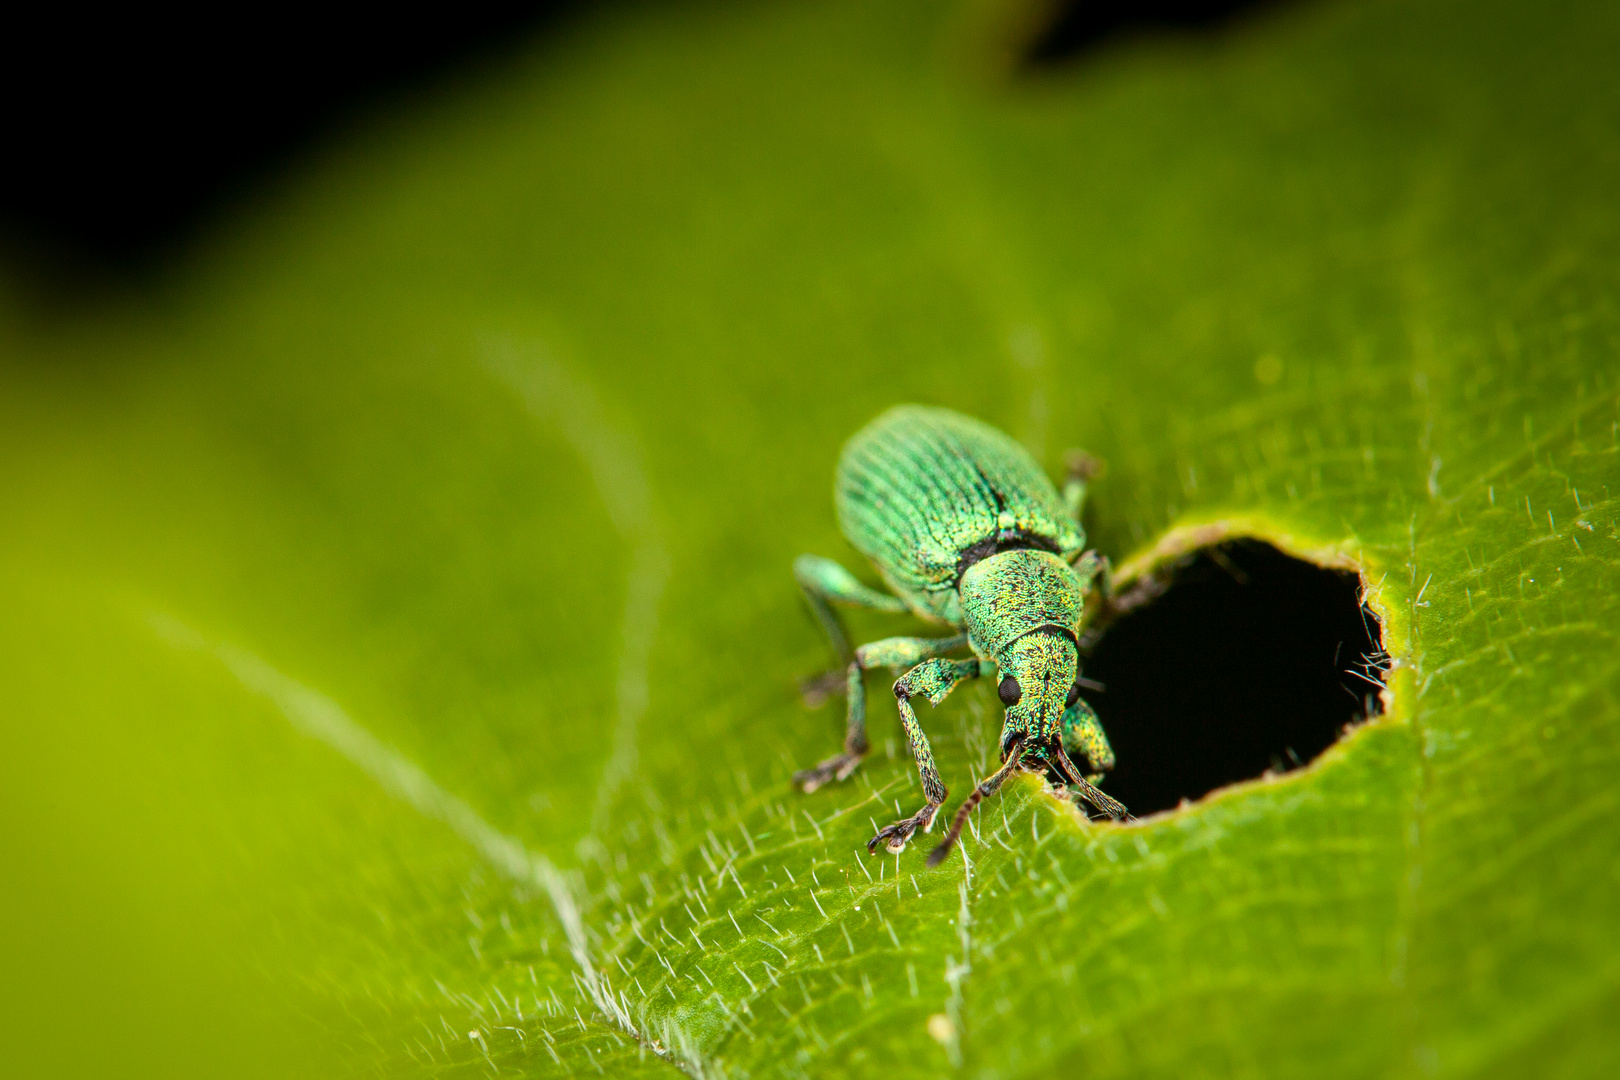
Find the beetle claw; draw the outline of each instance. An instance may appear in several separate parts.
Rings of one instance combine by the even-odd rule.
[[[887,853],[898,854],[903,851],[917,827],[915,819],[906,819],[883,828],[867,843],[869,854],[875,854],[878,844],[883,842]]]
[[[817,709],[832,697],[845,695],[847,680],[844,670],[833,670],[804,679],[800,685],[801,697],[806,708]]]
[[[913,816],[884,827],[867,843],[868,853],[875,854],[879,843],[883,844],[889,854],[899,854],[904,850],[908,842],[920,829],[924,831],[931,827],[937,808],[937,804],[931,804]]]
[[[832,780],[842,781],[848,778],[860,763],[862,757],[845,752],[820,762],[813,768],[800,771],[794,775],[794,781],[804,793],[811,793]]]

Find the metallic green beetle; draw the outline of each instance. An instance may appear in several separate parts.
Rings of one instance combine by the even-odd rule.
[[[854,547],[873,562],[893,595],[868,588],[835,561],[807,554],[796,559],[794,573],[847,669],[848,723],[843,752],[794,777],[806,793],[851,774],[867,751],[863,672],[876,666],[907,670],[893,685],[901,720],[921,774],[926,803],[916,814],[881,829],[867,845],[898,853],[918,830],[929,831],[947,793],[910,700],[921,695],[936,705],[963,679],[999,672],[998,692],[1006,710],[1000,746],[1003,766],[974,789],[929,863],[944,859],[972,808],[1019,768],[1056,773],[1074,794],[1114,819],[1129,818],[1125,808],[1093,785],[1114,763],[1113,752],[1093,710],[1080,697],[1078,644],[1088,596],[1107,566],[1094,552],[1087,552],[1079,517],[1091,460],[1078,455],[1061,496],[1025,449],[999,430],[947,409],[909,405],[891,408],[846,443],[837,470],[836,501],[841,528]],[[944,638],[892,637],[851,649],[832,602],[919,616],[960,630]],[[1072,763],[1070,752],[1083,753],[1096,774],[1088,778]],[[966,647],[973,658],[947,658]]]

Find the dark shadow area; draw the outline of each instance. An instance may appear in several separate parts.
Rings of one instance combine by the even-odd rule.
[[[1381,680],[1387,662],[1380,623],[1360,602],[1358,575],[1329,570],[1288,556],[1263,542],[1240,541],[1202,551],[1175,574],[1165,594],[1109,628],[1084,666],[1084,675],[1103,684],[1106,690],[1084,694],[1100,715],[1119,762],[1102,787],[1138,816],[1175,807],[1182,799],[1197,799],[1217,787],[1305,765],[1334,742],[1347,724],[1381,712]]]
[[[1245,14],[1275,5],[1281,0],[1143,0],[1139,3],[1099,2],[1092,0],[1067,0],[1054,6],[1057,11],[1045,30],[1031,44],[1025,54],[1025,65],[1034,69],[1063,64],[1112,39],[1142,33],[1205,32],[1215,30]]]
[[[0,172],[0,239],[34,288],[117,281],[150,270],[215,212],[349,115],[393,94],[426,86],[531,42],[578,3],[536,0],[449,5],[430,10],[254,7],[205,10],[141,6],[86,9],[71,5],[26,5],[11,16],[0,55],[0,82],[8,107],[5,169]]]
[[[9,19],[0,53],[0,88],[8,104],[7,167],[0,171],[0,243],[26,286],[57,300],[140,279],[176,254],[230,203],[247,195],[323,134],[381,100],[436,84],[499,56],[527,49],[587,7],[578,0],[485,1],[418,12],[331,7],[233,8],[203,13],[141,7],[92,10],[60,5],[27,5]],[[1207,31],[1269,0],[1093,0],[1055,4],[1052,20],[1025,53],[1030,67],[1057,65],[1123,33]]]

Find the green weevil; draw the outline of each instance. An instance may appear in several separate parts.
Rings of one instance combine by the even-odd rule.
[[[867,846],[899,853],[918,830],[930,831],[947,794],[911,700],[919,695],[937,706],[961,680],[999,673],[998,694],[1006,709],[1000,744],[1002,766],[974,788],[928,864],[944,860],[973,807],[1021,768],[1056,776],[1071,793],[1116,820],[1130,818],[1124,806],[1094,786],[1116,759],[1096,714],[1080,695],[1080,645],[1089,596],[1107,596],[1107,563],[1086,549],[1079,515],[1093,468],[1085,455],[1073,455],[1062,495],[1021,444],[987,424],[946,409],[907,405],[890,409],[853,436],[842,449],[834,491],[840,527],[851,544],[874,564],[891,593],[869,588],[831,559],[806,554],[795,560],[794,573],[846,669],[847,731],[843,751],[794,776],[805,793],[850,776],[868,750],[863,673],[880,666],[905,672],[892,686],[904,729],[920,773],[926,803],[916,814],[880,829]],[[851,649],[833,603],[915,615],[958,632],[941,638],[890,637]],[[1084,754],[1094,775],[1082,775],[1069,754]],[[971,658],[950,658],[966,648]]]

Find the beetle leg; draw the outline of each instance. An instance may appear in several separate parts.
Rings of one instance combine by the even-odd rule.
[[[1123,591],[1117,591],[1112,575],[1111,566],[1105,559],[1102,566],[1103,594],[1107,617],[1111,620],[1147,604],[1163,593],[1167,587],[1167,582],[1158,574],[1151,572],[1142,574]]]
[[[1096,714],[1084,699],[1077,699],[1076,703],[1065,711],[1061,722],[1062,742],[1065,751],[1071,754],[1082,753],[1098,776],[1115,766],[1115,755]],[[1095,777],[1087,777],[1094,783]]]
[[[960,648],[966,644],[965,634],[941,639],[895,637],[874,642],[858,648],[846,671],[848,703],[848,717],[844,751],[819,763],[816,767],[796,773],[794,780],[806,792],[811,792],[830,781],[847,779],[867,752],[865,689],[863,679],[864,670],[876,667],[905,667]],[[961,662],[977,665],[978,660]]]
[[[1103,467],[1101,460],[1080,450],[1072,449],[1065,453],[1067,475],[1062,494],[1065,513],[1079,524],[1089,481],[1101,474]]]
[[[832,604],[841,603],[885,612],[904,613],[907,609],[899,598],[867,587],[836,561],[805,553],[794,561],[794,573],[813,611],[829,637],[841,663],[847,663],[853,656],[846,634]]]
[[[929,661],[966,647],[967,635],[963,633],[944,638],[893,637],[865,644],[856,650],[856,659],[864,669],[883,667],[899,670],[919,668]],[[961,674],[953,677],[950,686],[958,679],[971,676]],[[941,695],[949,691],[948,685]],[[907,679],[913,673],[908,670]]]
[[[917,720],[908,698],[902,695],[898,683],[896,689],[900,717],[919,770],[926,800],[925,805],[914,815],[884,827],[868,842],[868,851],[874,853],[881,842],[889,853],[899,853],[919,829],[925,832],[930,829],[947,792],[938,772],[927,737]]]
[[[1135,821],[1123,804],[1102,792],[1081,775],[1060,744],[1053,747],[1051,757],[1058,771],[1071,786],[1071,797],[1078,803],[1082,800],[1104,813],[1112,820]]]
[[[847,695],[848,701],[847,728],[843,752],[820,762],[813,768],[795,773],[794,780],[806,794],[812,792],[832,780],[844,780],[854,771],[867,751],[868,745],[865,728],[866,703],[863,677],[864,672],[858,659],[851,659],[847,669]]]
[[[1168,580],[1163,570],[1146,572],[1136,579],[1123,591],[1117,590],[1109,558],[1088,551],[1075,564],[1078,573],[1083,562],[1089,565],[1096,582],[1096,588],[1088,602],[1088,616],[1078,644],[1083,655],[1095,647],[1103,632],[1118,618],[1153,601],[1168,588]]]
[[[926,803],[916,814],[880,829],[867,845],[869,852],[874,852],[881,843],[889,853],[899,853],[918,830],[929,831],[947,793],[934,760],[929,742],[916,717],[911,701],[912,696],[924,696],[933,704],[938,704],[961,679],[980,676],[986,665],[978,659],[956,660],[933,658],[917,665],[893,685],[899,714],[921,776]]]

